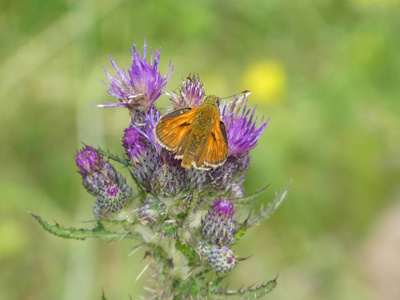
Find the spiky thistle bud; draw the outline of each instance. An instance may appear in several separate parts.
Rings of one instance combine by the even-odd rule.
[[[212,250],[218,247],[218,246],[211,244],[207,241],[203,240],[198,243],[197,248],[198,253],[200,254],[202,259],[208,259],[210,255]]]
[[[100,188],[98,196],[93,209],[94,214],[97,219],[101,219],[105,217],[109,213],[116,213],[126,206],[127,200],[130,196],[132,192],[132,188],[126,184],[120,186],[116,183],[106,186]]]
[[[236,256],[233,251],[229,248],[225,246],[223,247],[219,247],[212,250],[209,256],[208,260],[212,268],[218,273],[224,273],[229,272],[235,267],[237,263],[237,259]]]
[[[205,238],[211,243],[219,245],[230,245],[233,243],[236,231],[236,222],[234,219],[233,203],[230,200],[218,199],[210,209],[202,222],[202,233]]]
[[[90,194],[97,197],[93,210],[94,214],[98,219],[105,218],[105,213],[115,213],[120,211],[126,204],[127,200],[132,194],[132,187],[126,183],[125,178],[115,170],[115,168],[98,153],[98,151],[91,147],[87,146],[79,151],[76,156],[76,162],[79,170],[78,172],[82,175],[83,185]]]
[[[79,170],[78,171],[82,176],[83,184],[86,190],[92,195],[97,196],[99,192],[100,187],[105,186],[107,182],[111,182],[116,181],[117,177],[117,173],[112,165],[99,155],[98,151],[93,148],[89,146],[87,146],[79,151],[76,156],[76,162]]]

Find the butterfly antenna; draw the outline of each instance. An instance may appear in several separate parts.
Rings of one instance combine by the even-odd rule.
[[[245,97],[249,96],[251,93],[249,90],[245,90],[243,91],[233,95],[221,98],[219,99],[225,99],[237,96],[241,94],[244,94]]]

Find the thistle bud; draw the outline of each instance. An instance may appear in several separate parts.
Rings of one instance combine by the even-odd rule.
[[[101,161],[102,159],[99,154],[96,150],[89,146],[87,146],[77,153],[76,158],[76,162],[79,169],[78,173],[79,173],[83,176],[91,175],[96,171],[98,171],[101,167],[102,162]]]
[[[78,171],[82,176],[83,184],[86,190],[93,196],[97,196],[97,200],[94,206],[93,210],[95,217],[99,219],[104,218],[106,213],[117,213],[125,206],[128,198],[130,198],[132,191],[132,187],[127,184],[125,179],[122,175],[118,173],[112,165],[100,155],[98,151],[91,147],[87,146],[79,151],[76,156],[76,161],[79,171]]]
[[[99,155],[98,151],[93,148],[89,146],[87,146],[77,153],[76,157],[76,161],[79,171],[78,171],[82,176],[83,185],[88,192],[92,195],[97,196],[100,188],[104,187],[110,183],[118,182],[118,175],[114,167],[107,161]]]
[[[215,201],[213,206],[208,212],[206,216],[202,222],[202,233],[205,238],[210,242],[219,245],[230,245],[233,243],[236,231],[236,221],[234,220],[234,216],[233,205],[231,201],[227,200],[220,199]]]
[[[132,189],[129,185],[125,184],[120,186],[116,183],[105,186],[100,188],[93,210],[94,215],[98,219],[104,218],[106,214],[111,213],[116,213],[120,212],[122,208],[126,207],[127,200],[131,195]]]
[[[233,251],[229,248],[225,246],[223,247],[219,247],[212,250],[209,256],[208,260],[212,268],[218,273],[224,273],[229,272],[235,267],[237,263],[237,259]]]
[[[204,241],[200,241],[197,246],[197,250],[203,259],[208,259],[210,255],[212,250],[218,246],[211,244],[209,244],[209,242],[202,240]]]

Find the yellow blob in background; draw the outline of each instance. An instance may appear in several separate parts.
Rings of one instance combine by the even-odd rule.
[[[268,60],[255,63],[249,68],[244,75],[244,82],[243,86],[245,86],[252,92],[252,96],[254,100],[258,102],[273,103],[281,100],[286,88],[286,76],[284,68],[280,62],[273,60]]]

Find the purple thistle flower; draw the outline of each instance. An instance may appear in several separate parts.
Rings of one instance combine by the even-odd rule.
[[[95,151],[92,147],[88,146],[87,146],[76,154],[76,162],[79,169],[79,173],[84,176],[85,175],[89,175],[100,169],[100,164],[101,158],[97,151]]]
[[[144,139],[144,138],[137,128],[136,128],[131,125],[131,126],[125,129],[123,139],[122,137],[123,146],[131,160],[136,160],[137,157],[147,150],[148,146]]]
[[[215,201],[213,205],[210,209],[202,222],[202,233],[205,238],[211,243],[219,245],[231,245],[235,239],[236,227],[236,222],[234,219],[234,213],[232,201],[223,199],[220,199]]]
[[[117,74],[112,77],[104,67],[105,72],[111,84],[103,82],[108,88],[108,93],[112,96],[118,99],[121,103],[111,103],[107,105],[97,105],[100,107],[125,107],[129,109],[133,118],[137,112],[144,112],[148,111],[155,101],[162,95],[164,91],[173,69],[170,62],[169,66],[165,75],[161,76],[158,70],[160,58],[161,48],[153,57],[153,49],[151,49],[151,56],[148,64],[146,58],[147,47],[145,39],[143,51],[143,58],[137,50],[134,44],[131,53],[132,64],[127,71],[119,68],[110,56],[111,63]]]
[[[178,88],[178,92],[174,91],[173,93],[169,95],[174,108],[175,109],[190,107],[192,108],[200,105],[203,101],[205,94],[204,84],[200,80],[199,76],[194,74],[192,75],[190,74],[185,82],[183,82],[181,87]]]
[[[225,124],[227,130],[227,134],[229,147],[229,155],[236,155],[241,154],[247,152],[252,149],[256,146],[259,138],[265,129],[269,120],[265,121],[263,117],[260,124],[257,128],[256,124],[257,122],[257,117],[254,118],[256,107],[251,111],[251,109],[247,109],[247,104],[248,100],[247,99],[241,114],[240,116],[235,112],[229,109],[228,105],[225,105],[222,110],[222,118]]]

